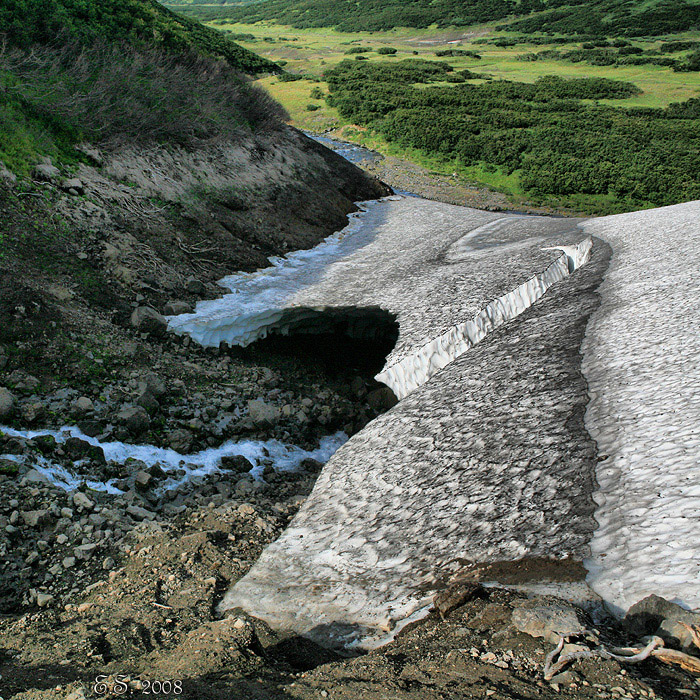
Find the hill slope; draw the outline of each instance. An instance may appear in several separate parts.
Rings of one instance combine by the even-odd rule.
[[[187,51],[226,59],[231,66],[248,73],[275,72],[279,70],[275,64],[238,45],[220,33],[193,20],[178,16],[154,0],[29,0],[5,0],[0,6],[0,27],[11,43],[25,47],[34,43],[52,42],[60,31],[82,41],[125,39],[138,40],[172,50]]]
[[[181,11],[207,19],[223,18],[246,23],[270,20],[300,28],[332,26],[341,31],[378,31],[399,26],[421,28],[435,25],[439,27],[464,26],[507,19],[511,28],[527,32],[543,31],[570,34],[639,36],[681,32],[700,26],[700,4],[695,0],[655,0],[638,4],[617,0],[497,0],[409,0],[358,0],[264,0],[243,6],[225,3],[219,8],[203,3],[165,2]]]

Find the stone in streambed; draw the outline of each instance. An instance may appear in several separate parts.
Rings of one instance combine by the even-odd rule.
[[[233,455],[229,456],[223,456],[221,459],[221,468],[241,473],[247,473],[253,468],[253,464],[248,459],[241,455]]]

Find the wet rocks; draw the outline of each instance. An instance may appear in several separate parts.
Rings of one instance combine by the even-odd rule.
[[[104,465],[106,461],[104,451],[101,447],[92,444],[86,441],[76,437],[69,437],[63,444],[63,449],[68,456],[75,460],[82,459],[88,459]]]
[[[221,468],[224,469],[240,473],[246,473],[251,471],[254,465],[245,457],[241,455],[231,455],[222,457],[221,462]]]

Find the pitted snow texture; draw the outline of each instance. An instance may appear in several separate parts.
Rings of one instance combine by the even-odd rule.
[[[597,219],[585,223],[586,232],[607,239],[615,253],[601,289],[602,304],[592,318],[585,338],[583,370],[590,386],[591,399],[586,416],[586,425],[605,459],[598,466],[597,520],[601,523],[592,542],[589,584],[606,600],[623,610],[652,592],[695,609],[700,606],[700,318],[700,201],[665,208]]]
[[[482,343],[461,356],[345,444],[324,468],[310,497],[280,539],[268,547],[251,571],[230,590],[222,604],[223,609],[239,606],[275,626],[309,636],[334,647],[357,643],[368,648],[385,640],[410,618],[422,614],[440,580],[469,562],[486,562],[530,556],[585,557],[593,530],[595,446],[583,427],[583,415],[587,399],[578,350],[588,317],[599,302],[595,290],[606,268],[609,248],[596,241],[591,262],[508,325],[493,332]],[[483,256],[488,272],[507,273]],[[462,289],[458,284],[445,298]]]

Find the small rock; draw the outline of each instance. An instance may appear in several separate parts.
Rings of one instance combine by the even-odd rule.
[[[51,163],[49,158],[47,162],[43,162],[38,164],[33,168],[32,175],[34,179],[44,182],[49,182],[54,184],[58,182],[61,176],[60,170]]]
[[[383,387],[370,392],[367,396],[366,400],[369,405],[376,410],[387,410],[398,404],[398,399],[389,387]]]
[[[160,398],[168,393],[168,389],[166,384],[162,378],[153,372],[150,372],[144,376],[142,382],[145,386],[155,397]]]
[[[40,591],[37,595],[36,602],[39,607],[46,607],[50,605],[54,600],[54,596]]]
[[[443,619],[452,611],[483,593],[483,588],[477,583],[467,582],[452,585],[435,595],[433,601],[435,608]]]
[[[140,406],[135,407],[128,407],[123,409],[117,414],[117,418],[127,429],[131,433],[135,435],[139,435],[146,431],[150,426],[150,419],[145,409]]]
[[[171,448],[180,453],[184,454],[190,451],[194,437],[190,431],[186,429],[177,429],[167,434],[167,441]]]
[[[69,569],[75,566],[76,562],[76,558],[72,556],[71,556],[64,558],[62,561],[62,565],[65,569]]]
[[[128,513],[133,519],[138,521],[151,520],[155,518],[155,514],[149,511],[142,507],[135,505],[131,505],[126,508],[127,515]]]
[[[189,277],[184,284],[186,288],[189,293],[198,295],[202,294],[206,291],[206,287],[204,283],[194,277]]]
[[[100,166],[103,164],[103,157],[99,150],[95,147],[90,144],[86,143],[82,143],[75,146],[75,149],[83,154],[88,157],[91,162],[95,165]]]
[[[5,164],[0,161],[0,181],[2,181],[6,184],[12,186],[17,183],[17,178],[15,174],[6,167]]]
[[[72,497],[72,501],[75,506],[87,510],[91,510],[95,504],[87,495],[80,491],[76,491]]]
[[[137,490],[142,491],[146,491],[152,485],[153,479],[152,475],[147,472],[143,471],[139,471],[136,475],[135,480],[135,486]]]
[[[116,563],[114,559],[112,557],[108,557],[103,560],[102,566],[103,570],[110,571],[114,568]]]
[[[82,396],[77,399],[74,405],[75,410],[82,413],[91,412],[94,410],[94,406],[93,401],[88,397]]]
[[[84,185],[82,181],[78,178],[68,178],[62,182],[61,187],[63,190],[68,191],[72,194],[71,190],[75,192],[75,194],[80,195],[84,194]]]
[[[149,389],[145,389],[139,396],[136,403],[150,414],[155,414],[160,409],[160,405],[154,394]]]
[[[32,511],[27,511],[20,514],[25,525],[32,528],[42,527],[49,519],[49,512],[46,510],[34,510]]]

